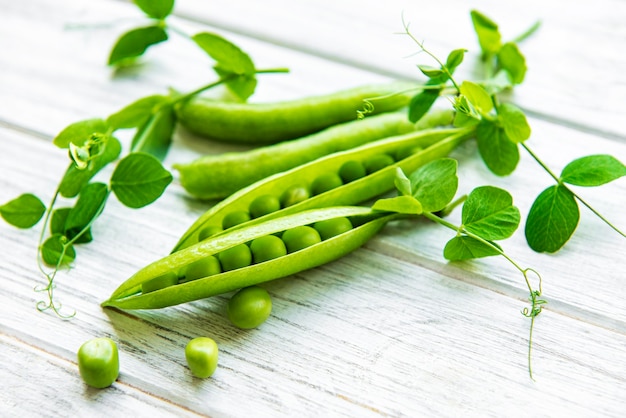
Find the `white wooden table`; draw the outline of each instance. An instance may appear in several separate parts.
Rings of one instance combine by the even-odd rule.
[[[73,268],[60,274],[55,296],[77,316],[67,321],[35,308],[42,295],[32,289],[44,282],[35,262],[38,229],[19,230],[0,222],[0,416],[359,416],[624,416],[626,412],[626,241],[584,209],[579,229],[565,250],[555,255],[536,254],[527,247],[521,228],[504,246],[515,259],[542,272],[547,306],[536,322],[534,341],[534,381],[529,378],[526,359],[529,321],[519,313],[527,304],[527,291],[520,275],[501,258],[451,265],[442,258],[442,249],[451,232],[428,222],[390,226],[363,248],[334,263],[265,285],[275,301],[271,318],[256,330],[243,331],[233,328],[224,316],[225,296],[156,311],[124,312],[100,309],[99,303],[136,270],[165,254],[207,205],[189,198],[176,179],[157,203],[141,210],[129,210],[112,200],[94,227],[95,242],[81,248]],[[143,95],[165,92],[169,85],[185,92],[214,79],[208,59],[189,42],[177,36],[148,52],[138,72],[115,77],[105,63],[109,49],[121,32],[143,21],[136,7],[127,2],[111,0],[0,0],[0,203],[29,191],[49,200],[68,160],[50,141],[65,126],[81,119],[106,116]],[[191,33],[203,30],[218,32],[247,51],[260,67],[290,67],[290,75],[262,75],[253,101],[269,101],[300,97],[393,78],[419,77],[415,64],[424,63],[425,55],[411,56],[416,46],[400,35],[402,12],[416,35],[439,54],[461,46],[477,54],[466,1],[370,1],[222,1],[178,0],[172,22]],[[471,4],[499,22],[506,37],[515,36],[539,18],[544,26],[522,46],[530,67],[527,78],[512,99],[529,113],[533,132],[529,143],[557,172],[573,158],[593,153],[609,153],[626,162],[626,55],[626,2],[618,0],[542,1],[506,2],[487,0]],[[462,190],[489,183],[508,188],[524,215],[535,197],[551,181],[525,153],[515,175],[498,179],[486,170],[470,145],[458,151]],[[106,390],[89,389],[79,377],[75,353],[84,340],[109,335],[120,347],[121,377]],[[202,335],[213,337],[221,347],[218,371],[208,380],[193,379],[185,364],[183,350],[188,339]],[[580,191],[605,215],[625,231],[626,180],[622,179],[597,189]],[[224,149],[180,131],[165,166]]]

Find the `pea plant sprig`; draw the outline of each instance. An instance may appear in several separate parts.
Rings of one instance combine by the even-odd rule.
[[[535,269],[522,267],[495,242],[511,237],[518,227],[521,219],[519,209],[513,205],[513,198],[507,191],[493,186],[479,186],[459,200],[463,200],[461,225],[455,225],[441,217],[438,213],[445,210],[450,204],[455,205],[458,201],[452,202],[458,188],[457,161],[450,158],[443,158],[427,164],[419,168],[407,177],[400,167],[396,169],[396,177],[394,182],[399,193],[396,197],[381,199],[375,202],[372,209],[409,215],[421,215],[438,224],[455,231],[456,235],[446,243],[443,252],[445,258],[450,261],[460,261],[500,255],[512,264],[523,276],[530,295],[531,306],[522,310],[523,314],[531,319],[528,350],[528,365],[529,373],[532,379],[532,366],[531,362],[532,338],[535,317],[539,315],[546,301],[541,298],[541,277]],[[537,276],[539,281],[537,290],[531,284],[530,274]]]
[[[45,285],[37,286],[35,290],[47,293],[47,299],[37,302],[37,308],[42,311],[50,309],[63,318],[73,317],[75,313],[66,314],[61,311],[62,305],[54,299],[55,279],[61,268],[70,266],[76,257],[76,245],[93,241],[92,226],[102,212],[112,192],[124,206],[135,209],[149,205],[159,198],[173,179],[172,175],[162,164],[170,147],[176,123],[176,106],[208,89],[224,84],[241,98],[247,98],[255,91],[257,74],[283,72],[287,69],[257,69],[249,56],[236,46],[218,35],[210,33],[201,33],[194,36],[194,40],[215,62],[214,68],[220,79],[185,94],[171,92],[167,95],[152,95],[141,98],[105,118],[93,118],[72,123],[61,131],[53,140],[54,145],[68,153],[70,162],[47,207],[35,194],[26,193],[0,206],[0,215],[10,224],[19,228],[32,228],[44,219],[39,239],[37,257],[39,269],[46,279]],[[115,135],[119,130],[135,130],[127,154],[121,158],[123,147]],[[116,164],[108,182],[94,181],[94,177],[110,164]],[[72,205],[59,207],[62,201],[71,201]]]
[[[408,24],[404,23],[405,32],[418,46],[439,64],[440,68],[419,66],[422,73],[428,77],[430,83],[438,85],[440,89],[423,91],[415,95],[409,107],[408,118],[413,121],[419,120],[433,105],[443,92],[451,90],[445,84],[452,83],[453,94],[448,96],[456,112],[455,126],[475,126],[477,147],[482,159],[491,172],[499,176],[507,176],[514,172],[520,160],[520,146],[555,180],[556,185],[548,187],[536,198],[526,218],[525,234],[528,245],[537,252],[556,252],[564,246],[577,228],[580,216],[578,202],[589,208],[594,214],[622,236],[626,235],[577,194],[568,185],[591,187],[605,184],[626,175],[626,166],[613,156],[601,154],[582,157],[570,162],[558,176],[545,164],[526,142],[531,137],[531,128],[523,111],[512,103],[501,102],[500,94],[523,82],[527,71],[526,60],[517,43],[529,36],[539,27],[538,22],[512,41],[503,42],[498,25],[492,20],[474,9],[471,13],[472,22],[481,50],[481,58],[486,76],[485,80],[456,82],[452,73],[461,62],[450,57],[462,57],[461,50],[454,50],[444,64],[410,33]]]

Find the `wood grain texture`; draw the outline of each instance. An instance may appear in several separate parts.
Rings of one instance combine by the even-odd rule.
[[[626,409],[626,318],[623,305],[624,240],[584,209],[578,232],[562,253],[543,256],[528,250],[521,230],[503,245],[518,262],[542,272],[548,306],[536,321],[533,363],[536,381],[529,380],[527,368],[528,321],[520,312],[528,303],[521,275],[500,258],[467,263],[445,263],[440,251],[452,233],[425,221],[395,222],[361,249],[331,264],[264,285],[273,296],[274,314],[258,329],[243,332],[230,325],[224,314],[228,295],[155,311],[125,312],[101,309],[99,305],[128,275],[167,253],[187,227],[208,207],[189,198],[176,180],[158,202],[146,208],[131,211],[112,199],[93,229],[95,241],[80,248],[72,269],[60,272],[55,295],[75,317],[66,321],[34,307],[43,295],[32,290],[44,281],[34,261],[39,230],[18,230],[0,222],[0,411],[3,416],[305,416],[370,417],[447,416],[623,416]],[[84,2],[78,0],[13,2],[0,0],[0,69],[0,203],[28,191],[48,200],[68,162],[66,153],[50,144],[54,135],[72,121],[110,114],[140,96],[166,91],[168,86],[188,90],[213,80],[209,62],[186,39],[174,38],[149,53],[139,71],[115,76],[104,65],[108,49],[120,32],[142,20],[133,4],[112,0]],[[253,101],[278,100],[411,75],[416,69],[404,57],[411,47],[393,36],[402,9],[438,49],[448,49],[469,38],[468,7],[455,0],[428,5],[391,0],[381,9],[378,2],[210,2],[179,0],[173,21],[182,29],[218,31],[242,46],[264,67],[290,66],[291,74],[262,77]],[[624,6],[618,1],[602,0],[575,4],[530,2],[523,7],[485,0],[477,5],[514,34],[539,16],[545,24],[528,44],[529,78],[513,99],[532,112],[533,136],[528,144],[557,172],[571,159],[590,153],[609,153],[626,161],[620,84],[600,95],[604,84],[617,82],[626,66],[623,56],[612,53],[625,34],[616,22]],[[525,154],[515,175],[499,178],[489,174],[470,142],[453,153],[460,163],[460,191],[490,183],[510,189],[523,214],[551,179]],[[75,353],[84,340],[107,335],[120,344],[121,376],[111,388],[97,392],[86,387],[78,375]],[[216,375],[204,381],[191,377],[182,354],[189,338],[208,335],[220,344],[220,361]],[[623,211],[626,186],[623,179],[597,189],[577,189],[621,229],[626,229]],[[203,141],[179,129],[165,166],[203,154],[242,149]],[[595,45],[593,61],[574,51],[589,50]],[[434,17],[446,15],[446,27]]]

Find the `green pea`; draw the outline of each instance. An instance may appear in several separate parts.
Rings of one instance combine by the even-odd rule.
[[[261,195],[254,199],[251,203],[249,207],[249,211],[252,218],[257,218],[262,216],[280,210],[280,203],[279,199],[275,196],[271,195]]]
[[[230,298],[228,305],[228,316],[231,322],[239,328],[244,329],[256,328],[264,322],[270,316],[272,308],[272,302],[269,293],[264,289],[255,285],[240,290]]]
[[[363,177],[367,174],[365,168],[361,162],[353,160],[345,162],[340,168],[339,174],[343,182],[348,183]]]
[[[419,146],[415,146],[411,147],[406,147],[398,150],[395,154],[395,160],[398,161],[402,160],[423,150],[423,148]]]
[[[314,225],[314,229],[318,231],[322,240],[328,239],[340,234],[348,231],[353,228],[352,222],[348,218],[344,217],[340,217],[317,222]]]
[[[113,339],[103,337],[92,339],[84,343],[79,349],[77,354],[79,371],[82,378],[87,385],[97,388],[104,388],[112,385],[119,375],[119,356],[117,346]]]
[[[289,253],[292,253],[318,243],[322,241],[320,235],[313,227],[307,226],[299,226],[285,231],[282,236],[284,242]]]
[[[259,263],[283,256],[287,253],[286,247],[282,239],[273,235],[267,235],[253,240],[250,245],[254,263]]]
[[[312,194],[317,195],[341,186],[343,182],[340,176],[336,173],[325,173],[315,178],[311,186]]]
[[[251,218],[249,212],[245,211],[235,211],[225,215],[222,221],[222,228],[225,230],[232,227],[245,222],[249,221]]]
[[[305,187],[301,185],[295,185],[290,187],[284,191],[280,198],[280,202],[282,207],[288,207],[294,205],[303,201],[309,198],[310,194],[309,190]]]
[[[210,225],[200,230],[198,236],[198,241],[202,241],[214,235],[223,230],[221,227],[214,225]]]
[[[393,157],[387,154],[381,154],[368,158],[365,162],[364,160],[364,165],[367,173],[370,174],[386,167],[395,163]]]
[[[250,248],[245,244],[240,244],[223,251],[218,254],[218,257],[223,270],[226,271],[234,270],[236,269],[245,267],[250,265],[252,261],[252,257]]]
[[[178,275],[174,272],[171,271],[145,282],[141,286],[142,293],[147,293],[162,289],[171,286],[178,284]]]
[[[184,271],[184,280],[188,281],[213,275],[221,273],[221,266],[219,260],[214,256],[208,256],[192,263],[187,266]]]
[[[207,378],[213,375],[217,367],[219,351],[216,343],[213,339],[206,337],[198,337],[189,341],[185,348],[185,357],[189,368],[193,375],[199,378]]]

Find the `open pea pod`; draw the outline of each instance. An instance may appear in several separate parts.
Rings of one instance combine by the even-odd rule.
[[[398,215],[373,210],[365,207],[347,206],[310,210],[230,230],[169,255],[141,269],[116,289],[108,300],[101,304],[105,307],[115,307],[123,309],[156,309],[201,299],[294,274],[335,260],[362,246],[380,230],[386,223]],[[278,233],[293,228],[340,217],[347,217],[353,219],[354,228],[305,248],[271,260],[173,285],[145,293],[142,292],[142,285],[171,272],[178,272],[194,262],[219,253],[241,244],[245,244],[256,238]]]
[[[303,184],[309,187],[312,180],[323,173],[336,173],[344,163],[356,160],[360,161],[382,154],[395,154],[407,149],[419,150],[386,167],[365,176],[276,211],[247,222],[243,225],[252,224],[314,208],[361,204],[393,189],[396,168],[400,167],[406,172],[411,172],[429,162],[447,155],[463,141],[473,134],[473,128],[438,128],[400,135],[391,137],[348,150],[331,154],[308,163],[263,179],[231,195],[214,206],[202,215],[183,235],[172,251],[173,253],[200,241],[202,230],[221,230],[223,218],[230,213],[237,211],[246,211],[257,197],[265,195],[279,195],[290,187]]]

